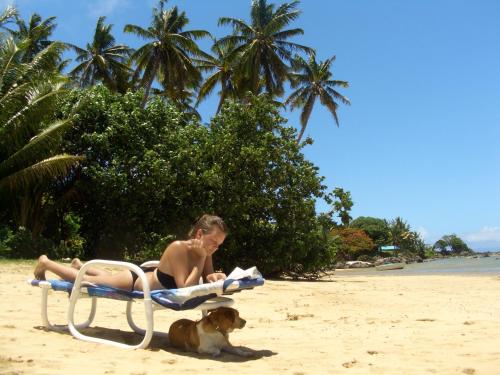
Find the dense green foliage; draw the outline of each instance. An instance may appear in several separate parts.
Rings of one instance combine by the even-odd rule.
[[[373,253],[374,245],[373,240],[368,236],[364,230],[356,228],[334,228],[330,233],[331,236],[336,239],[339,248],[337,254],[337,260],[353,260],[363,255]]]
[[[32,60],[27,59],[27,54],[33,52],[24,48],[26,40],[17,41],[12,38],[6,38],[0,46],[0,204],[6,209],[3,220],[9,220],[17,226],[24,226],[36,236],[43,230],[42,207],[48,200],[46,194],[48,186],[57,177],[63,176],[82,159],[77,156],[60,153],[59,146],[61,135],[71,124],[71,110],[65,118],[55,119],[54,112],[58,97],[66,93],[63,86],[65,80],[58,71],[59,56],[64,46],[58,43],[51,43],[46,47],[35,53]]]
[[[146,40],[136,51],[117,43],[103,17],[98,18],[94,35],[85,48],[52,40],[51,35],[56,25],[54,16],[44,19],[35,13],[25,23],[14,8],[8,7],[0,17],[0,257],[33,257],[45,252],[54,257],[95,257],[140,260],[158,258],[171,239],[185,237],[190,225],[198,215],[206,212],[221,215],[230,226],[230,234],[214,262],[228,272],[232,267],[257,265],[265,274],[313,275],[333,264],[337,253],[347,260],[376,250],[379,245],[393,244],[410,253],[423,253],[424,245],[418,234],[399,218],[389,222],[381,219],[361,217],[351,222],[350,212],[353,203],[349,192],[339,188],[327,194],[317,167],[305,159],[301,150],[311,140],[300,141],[316,99],[328,108],[338,126],[336,111],[339,103],[350,104],[335,88],[348,86],[347,81],[335,81],[330,70],[333,58],[317,63],[313,48],[294,43],[293,38],[305,32],[291,24],[299,18],[298,0],[276,6],[264,0],[252,1],[249,21],[221,16],[218,24],[232,26],[232,33],[214,41],[211,56],[200,49],[196,40],[211,35],[205,30],[188,29],[189,19],[177,6],[164,10],[165,1],[160,0],[148,27],[129,24],[123,30]],[[276,106],[287,82],[296,89],[284,104],[302,110],[300,135],[285,123]],[[209,125],[202,125],[195,106],[220,85],[219,106]],[[63,73],[69,62],[62,59],[62,52],[69,47],[76,51],[76,65],[67,77]],[[463,248],[459,242],[444,240],[435,246],[443,252]],[[331,212],[316,215],[315,205],[317,198],[332,204]],[[334,222],[333,215],[340,217],[341,225]]]
[[[266,273],[293,272],[315,272],[332,264],[335,253],[332,242],[327,240],[315,214],[314,199],[323,196],[325,188],[315,166],[305,159],[294,139],[296,132],[286,127],[276,108],[265,97],[249,97],[246,104],[230,102],[207,128],[196,122],[186,123],[180,111],[158,99],[153,100],[145,109],[141,110],[141,93],[122,95],[113,94],[102,85],[83,92],[75,91],[62,107],[62,117],[79,101],[80,105],[74,121],[74,127],[68,132],[64,148],[68,152],[86,155],[81,170],[65,183],[74,189],[75,198],[69,208],[82,218],[81,233],[86,240],[86,256],[114,258],[149,256],[159,257],[167,238],[184,238],[194,218],[204,212],[216,212],[228,222],[231,232],[217,262],[227,270],[237,264],[244,266],[256,264]]]
[[[435,243],[433,247],[434,251],[439,251],[443,255],[447,255],[451,254],[455,255],[466,254],[473,252],[472,251],[463,240],[454,234],[450,235],[446,235],[437,241]]]
[[[341,226],[345,228],[348,227],[351,220],[350,211],[353,205],[353,203],[350,192],[338,187],[332,191],[333,200],[332,205],[333,209],[331,213],[332,215],[336,215],[340,218]]]
[[[373,248],[373,255],[381,246],[388,245],[392,245],[398,248],[397,254],[405,256],[409,258],[420,257],[425,258],[426,246],[419,233],[412,231],[408,223],[399,217],[390,221],[383,219],[371,217],[359,217],[351,222],[350,227],[362,229],[372,239],[375,246]]]
[[[376,246],[381,246],[391,244],[391,238],[388,224],[386,220],[372,217],[368,217],[360,216],[351,222],[350,227],[357,228],[364,230],[373,241]]]
[[[211,162],[215,178],[214,209],[228,219],[231,224],[233,235],[228,238],[230,263],[258,264],[264,269],[275,273],[285,270],[296,272],[309,272],[318,270],[332,263],[334,255],[333,243],[329,240],[315,215],[315,198],[323,196],[325,187],[321,183],[323,179],[318,176],[316,167],[305,159],[294,139],[295,131],[284,126],[285,122],[279,115],[276,108],[265,98],[249,97],[245,105],[234,102],[213,119],[211,126],[211,149],[206,152],[213,157]]]

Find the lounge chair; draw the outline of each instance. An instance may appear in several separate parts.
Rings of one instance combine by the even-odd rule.
[[[263,285],[264,280],[255,268],[244,271],[236,268],[225,280],[183,288],[167,290],[150,290],[145,274],[141,268],[131,263],[114,261],[98,260],[92,260],[84,264],[81,268],[74,283],[60,280],[27,280],[31,285],[40,287],[42,291],[41,312],[43,325],[50,330],[59,330],[68,328],[74,337],[82,340],[99,343],[104,343],[122,348],[137,349],[146,348],[155,334],[153,317],[154,311],[162,309],[171,309],[176,311],[197,309],[202,311],[203,316],[209,310],[224,306],[227,307],[233,305],[234,300],[226,296],[222,296]],[[127,322],[133,331],[144,336],[141,342],[135,346],[111,340],[85,335],[78,330],[89,327],[95,317],[97,305],[97,298],[110,298],[127,302],[126,310]],[[130,291],[87,283],[83,282],[83,277],[87,269],[94,266],[109,266],[125,268],[135,272],[142,281],[143,291]],[[48,294],[49,290],[69,292],[70,296],[67,317],[67,327],[53,325],[48,319]],[[91,310],[88,318],[83,324],[74,324],[74,316],[76,303],[80,297],[92,298]],[[143,299],[146,319],[146,329],[142,329],[135,324],[132,317],[132,303]],[[150,267],[158,265],[158,261],[145,262],[141,267]]]

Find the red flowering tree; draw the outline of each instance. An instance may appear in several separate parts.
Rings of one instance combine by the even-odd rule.
[[[339,245],[339,250],[337,254],[338,258],[342,258],[345,260],[351,260],[356,258],[360,255],[373,251],[376,247],[372,239],[368,236],[364,230],[356,228],[334,228],[330,233],[330,235],[337,238]]]

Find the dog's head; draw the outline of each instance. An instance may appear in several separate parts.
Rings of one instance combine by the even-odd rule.
[[[211,312],[208,316],[208,319],[220,330],[224,332],[232,332],[236,328],[240,329],[244,327],[247,321],[239,317],[239,312],[233,308],[225,307],[219,307]]]

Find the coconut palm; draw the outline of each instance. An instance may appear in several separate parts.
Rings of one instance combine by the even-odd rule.
[[[44,20],[37,13],[33,13],[27,24],[24,20],[17,18],[17,22],[18,30],[12,32],[13,35],[18,42],[23,44],[23,48],[24,54],[22,60],[24,62],[31,61],[35,55],[52,43],[49,39],[53,32],[56,26],[55,21],[56,17],[50,17]]]
[[[204,80],[204,81],[199,89],[198,94],[197,105],[211,93],[217,84],[220,84],[221,88],[219,95],[219,102],[216,113],[219,112],[226,98],[231,97],[237,97],[237,92],[235,78],[235,68],[233,62],[228,58],[231,48],[227,45],[218,45],[215,39],[214,43],[211,50],[212,50],[213,55],[208,55],[204,58],[195,60],[198,65],[198,68],[203,72],[213,73]]]
[[[234,46],[230,58],[236,60],[239,67],[238,75],[245,84],[240,86],[242,90],[248,90],[255,94],[259,94],[263,86],[268,93],[279,96],[283,94],[283,83],[287,79],[288,67],[286,63],[291,60],[294,51],[299,51],[311,53],[313,49],[287,40],[292,37],[303,34],[303,30],[299,28],[286,29],[291,22],[298,18],[300,11],[296,9],[299,1],[283,4],[274,11],[274,4],[267,4],[267,0],[253,0],[251,7],[251,23],[247,24],[243,20],[226,17],[219,18],[219,25],[229,25],[233,27],[233,34],[220,39],[217,44],[221,46],[228,45]]]
[[[195,40],[210,35],[207,31],[199,30],[182,31],[189,21],[184,12],[180,12],[176,6],[164,11],[164,1],[159,1],[159,8],[153,8],[153,18],[150,26],[146,29],[136,25],[128,24],[124,27],[125,32],[132,33],[149,41],[133,53],[132,59],[136,64],[136,79],[142,74],[139,85],[145,89],[143,107],[146,103],[155,78],[163,87],[164,91],[173,96],[176,91],[197,86],[201,78],[201,74],[193,62],[192,58],[206,55],[199,48]]]
[[[7,6],[4,11],[0,14],[0,30],[4,30],[11,34],[12,34],[13,30],[12,30],[6,26],[7,24],[11,23],[15,23],[15,21],[18,15],[18,13],[15,7],[11,6]],[[2,39],[3,35],[0,31],[0,40]]]
[[[175,96],[172,96],[172,93],[161,89],[153,88],[152,87],[151,92],[154,96],[158,96],[166,101],[170,104],[174,105],[182,114],[183,119],[188,122],[194,117],[199,120],[201,120],[201,116],[196,108],[196,104],[193,104],[193,98],[197,97],[194,90],[190,88],[180,89],[175,93]]]
[[[97,81],[102,81],[110,90],[123,92],[126,91],[126,87],[127,78],[130,74],[131,70],[127,65],[127,61],[131,53],[131,49],[128,46],[115,44],[115,39],[111,33],[112,24],[105,25],[105,17],[100,17],[97,22],[92,42],[87,44],[86,49],[71,45],[78,55],[76,60],[79,64],[69,74],[76,79],[82,87],[94,85]]]
[[[77,156],[57,153],[61,133],[71,125],[70,119],[54,120],[54,114],[57,98],[66,93],[64,88],[65,80],[58,72],[55,63],[65,46],[55,41],[36,54],[30,62],[23,62],[26,52],[16,44],[13,38],[7,38],[0,48],[0,196],[18,208],[16,216],[19,225],[27,226],[28,221],[41,203],[42,187],[56,177],[63,176],[82,159]]]
[[[331,113],[337,126],[339,126],[339,122],[337,114],[338,101],[350,106],[350,100],[334,89],[339,86],[346,88],[349,86],[347,81],[333,80],[332,78],[331,65],[335,58],[334,56],[324,61],[316,62],[315,54],[311,54],[307,62],[301,56],[296,56],[292,62],[293,73],[290,74],[292,88],[298,88],[285,100],[285,105],[290,105],[291,110],[298,108],[302,108],[300,119],[301,124],[301,128],[296,142],[300,142],[305,130],[316,100],[319,98],[321,104],[325,106]]]

